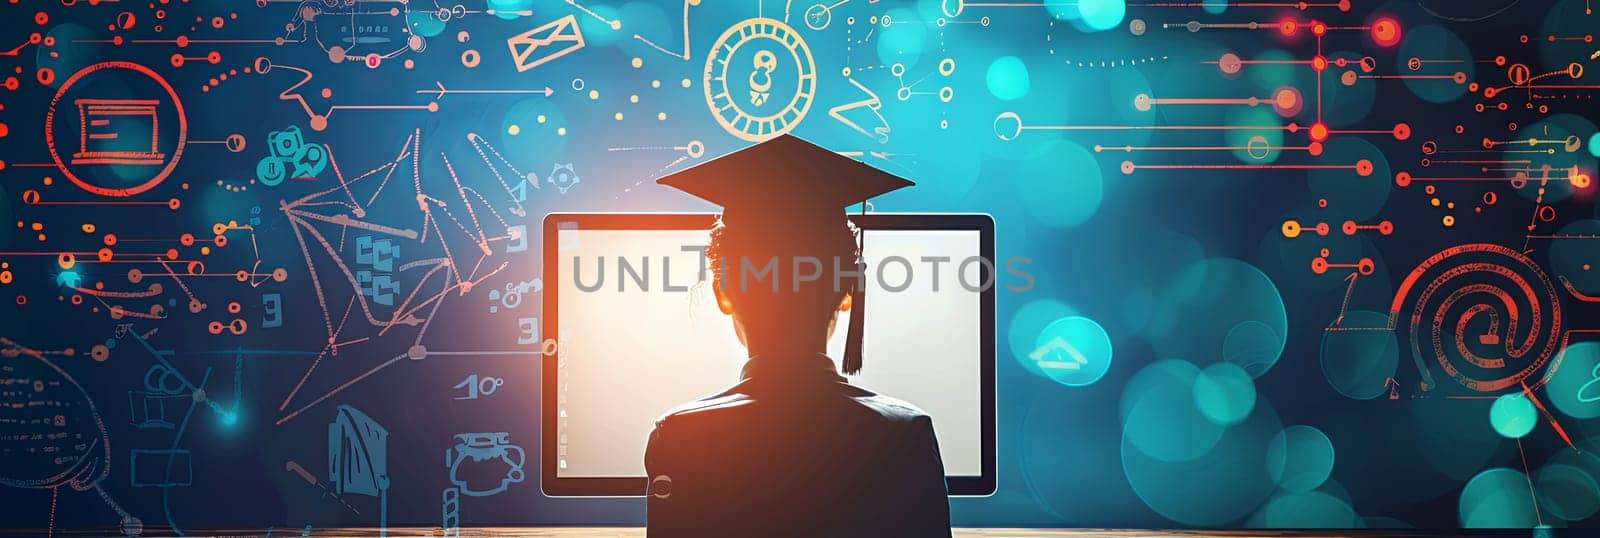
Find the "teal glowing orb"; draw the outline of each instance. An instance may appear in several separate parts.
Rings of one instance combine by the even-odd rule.
[[[1117,27],[1124,18],[1126,11],[1126,3],[1122,0],[1080,0],[1078,6],[1084,25],[1093,31],[1106,30]]]
[[[1030,88],[1030,79],[1028,69],[1021,59],[1014,56],[1003,56],[992,62],[988,68],[985,79],[987,88],[994,97],[1003,101],[1009,101],[1019,99],[1025,96]]]
[[[1079,316],[1070,316],[1056,320],[1045,327],[1036,337],[1034,348],[1029,354],[1029,359],[1049,378],[1063,385],[1077,387],[1090,385],[1102,378],[1109,368],[1113,353],[1112,344],[1106,331],[1094,320]]]
[[[1531,528],[1540,525],[1539,515],[1535,513],[1534,504],[1527,477],[1520,471],[1502,467],[1486,470],[1471,479],[1461,493],[1458,503],[1459,524],[1467,528]]]
[[[1505,394],[1496,399],[1490,408],[1489,417],[1491,424],[1497,433],[1507,438],[1518,439],[1525,436],[1532,431],[1537,422],[1537,411],[1529,399],[1522,393]]]
[[[1311,426],[1295,425],[1284,429],[1273,438],[1268,447],[1267,462],[1268,473],[1279,486],[1291,492],[1307,492],[1317,488],[1327,481],[1335,463],[1335,451],[1329,438],[1320,430]]]
[[[1230,362],[1221,362],[1213,364],[1202,370],[1196,380],[1193,391],[1196,406],[1207,419],[1220,426],[1230,426],[1243,421],[1250,413],[1254,407],[1257,395],[1253,379],[1242,367]]]

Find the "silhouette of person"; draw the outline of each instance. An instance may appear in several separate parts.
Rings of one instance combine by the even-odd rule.
[[[865,272],[859,270],[859,234],[844,216],[846,207],[912,183],[786,134],[658,181],[724,207],[707,250],[716,300],[749,353],[737,384],[718,394],[679,406],[657,420],[644,457],[648,476],[648,537],[711,536],[764,537],[895,537],[950,536],[949,513],[943,467],[930,417],[911,404],[848,384],[825,351],[841,311],[852,313],[841,370],[852,375],[861,369]],[[915,323],[915,313],[906,313],[906,323]]]

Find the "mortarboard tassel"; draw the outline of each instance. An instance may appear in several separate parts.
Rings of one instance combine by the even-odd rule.
[[[865,318],[865,294],[859,290],[852,290],[851,295],[852,304],[844,354],[842,361],[843,374],[852,375],[859,373],[863,365],[863,356],[862,351],[864,322]]]
[[[844,375],[854,375],[860,372],[863,366],[863,350],[865,311],[865,294],[864,290],[866,282],[863,278],[858,280],[857,284],[851,292],[852,303],[850,319],[847,331],[845,353],[841,364]],[[857,241],[858,252],[864,252],[865,232],[859,231]],[[861,214],[865,216],[869,204],[865,200],[861,204]],[[863,262],[857,269],[865,271],[865,266]]]

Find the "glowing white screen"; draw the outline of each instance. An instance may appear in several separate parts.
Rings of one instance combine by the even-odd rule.
[[[701,251],[681,247],[704,248],[708,237],[706,230],[562,230],[558,234],[557,281],[546,285],[558,290],[559,355],[557,381],[557,476],[565,478],[643,477],[643,452],[655,419],[674,406],[721,392],[736,382],[747,354],[735,335],[730,319],[718,310],[708,282],[698,285]],[[980,476],[982,471],[981,294],[964,286],[980,286],[981,263],[960,263],[980,255],[980,232],[972,230],[869,230],[865,239],[869,286],[864,371],[848,378],[853,384],[912,403],[932,416],[947,476]],[[631,274],[621,278],[623,290],[619,292],[618,256],[648,279],[649,291],[642,291]],[[841,314],[828,354],[841,358],[849,314]],[[598,260],[605,258],[604,286],[594,291],[581,291],[573,273],[576,256],[583,285],[596,284]],[[883,288],[908,282],[907,264],[887,263],[878,279],[879,261],[894,256],[909,260],[910,286],[894,293]],[[937,269],[923,257],[949,257]],[[667,283],[688,291],[665,291]]]

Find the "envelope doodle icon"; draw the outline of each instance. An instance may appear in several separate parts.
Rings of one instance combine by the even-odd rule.
[[[573,52],[584,47],[585,43],[575,15],[568,15],[508,39],[507,43],[518,72],[524,72]]]

